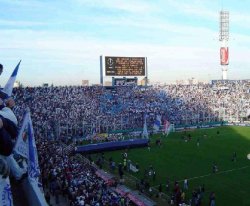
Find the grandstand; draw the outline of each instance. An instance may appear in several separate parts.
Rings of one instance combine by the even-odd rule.
[[[247,115],[249,103],[249,81],[230,81],[228,82],[217,82],[212,84],[192,85],[170,85],[142,88],[137,86],[123,87],[115,87],[111,90],[101,86],[87,87],[50,87],[18,88],[13,90],[13,95],[17,104],[14,111],[21,123],[22,119],[22,108],[29,106],[31,111],[34,129],[38,148],[39,160],[42,171],[43,185],[53,193],[52,187],[58,187],[54,192],[67,196],[70,204],[76,205],[83,200],[88,201],[84,193],[78,193],[80,187],[82,192],[89,187],[93,178],[99,181],[95,184],[104,186],[106,180],[95,176],[100,167],[105,169],[104,159],[100,158],[96,160],[90,158],[90,162],[96,161],[97,167],[92,168],[91,164],[83,163],[87,170],[82,171],[81,158],[74,156],[74,148],[79,145],[109,141],[121,141],[132,138],[142,138],[144,113],[148,114],[146,122],[151,139],[151,154],[153,154],[155,133],[164,133],[164,120],[166,119],[173,124],[176,131],[187,130],[197,128],[217,127],[222,125],[241,124],[248,119]],[[112,201],[116,202],[123,201],[121,194],[113,196],[108,190],[107,195],[93,201]],[[161,125],[158,131],[154,130],[155,119],[161,114]],[[135,204],[134,196],[129,196],[133,199],[126,197],[125,201]],[[134,161],[141,162],[145,154],[139,155]],[[153,204],[161,202],[153,196]],[[128,106],[114,109],[121,103]],[[208,191],[217,189],[209,184]],[[157,171],[164,182],[163,172]],[[167,172],[170,177],[176,173],[175,171]],[[162,201],[168,201],[164,192]],[[165,156],[157,151],[154,155]],[[197,175],[191,172],[188,178]],[[110,185],[119,183],[119,176],[118,179]],[[114,158],[117,165],[120,160]],[[206,198],[205,202],[209,200],[206,193]],[[222,85],[228,89],[221,89]],[[153,187],[154,194],[157,187]],[[111,155],[116,158],[120,155]],[[182,174],[179,179],[185,178]],[[146,191],[144,195],[149,196]],[[206,174],[205,170],[202,174]],[[85,178],[89,176],[91,179]],[[110,184],[109,180],[106,184]]]

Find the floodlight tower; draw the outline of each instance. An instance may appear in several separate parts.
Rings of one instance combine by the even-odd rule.
[[[220,63],[222,70],[222,78],[223,80],[227,80],[227,74],[229,62],[229,51],[228,47],[229,35],[229,12],[227,11],[220,11],[220,28],[219,41],[221,42],[220,53]]]
[[[0,64],[0,76],[2,74],[3,70],[3,66],[4,65]]]

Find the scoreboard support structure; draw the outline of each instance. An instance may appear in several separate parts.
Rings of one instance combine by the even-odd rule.
[[[149,85],[148,84],[148,68],[147,57],[144,59],[146,60],[145,65],[146,72],[145,81],[145,86]]]
[[[103,87],[103,59],[101,55],[100,58],[100,83]]]

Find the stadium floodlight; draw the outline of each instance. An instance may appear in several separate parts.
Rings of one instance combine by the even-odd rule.
[[[220,29],[219,40],[222,41],[228,41],[229,39],[229,12],[227,11],[220,11]]]
[[[219,21],[220,26],[219,37],[219,41],[221,42],[220,53],[220,63],[222,71],[222,78],[223,80],[227,80],[227,74],[229,62],[229,50],[228,46],[229,36],[229,12],[227,11],[220,11],[220,23]]]
[[[0,64],[0,76],[2,74],[3,70],[3,66],[4,65]]]

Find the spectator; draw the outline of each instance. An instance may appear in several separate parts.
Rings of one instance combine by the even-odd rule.
[[[183,188],[184,190],[188,190],[188,181],[186,177],[184,180]]]

